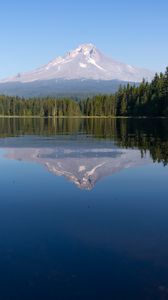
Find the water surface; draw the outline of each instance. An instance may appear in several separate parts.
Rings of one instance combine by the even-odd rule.
[[[0,215],[0,299],[6,300],[35,299],[90,299],[119,300],[168,299],[168,170],[167,166],[168,158],[168,124],[166,119],[116,119],[104,119],[0,119],[0,180],[1,184]]]

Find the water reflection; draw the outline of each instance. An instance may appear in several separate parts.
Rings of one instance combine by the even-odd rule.
[[[148,299],[167,299],[168,293],[168,220],[167,216],[168,206],[167,198],[168,190],[167,180],[168,170],[166,166],[168,159],[168,139],[167,120],[162,119],[154,120],[113,119],[101,120],[93,119],[0,119],[0,153],[6,157],[0,159],[1,166],[0,237],[0,263],[1,267],[0,278],[1,282],[0,299],[42,299],[72,299],[76,300],[95,299],[137,300]],[[64,180],[63,176],[75,184],[78,188]],[[51,173],[45,172],[45,168]],[[107,177],[114,174],[111,178]]]
[[[47,170],[58,176],[63,176],[75,184],[78,188],[83,189],[91,190],[95,185],[98,181],[107,176],[124,169],[146,164],[152,162],[148,154],[142,158],[140,152],[137,150],[133,150],[119,149],[115,148],[109,143],[104,145],[101,141],[101,146],[96,144],[93,140],[92,143],[81,143],[80,148],[75,140],[71,146],[65,145],[59,145],[55,147],[24,148],[19,149],[15,148],[11,149],[8,149],[7,157],[13,159],[28,161],[39,163],[45,166]]]
[[[58,176],[63,176],[72,182],[81,189],[91,190],[99,180],[127,168],[148,164],[156,161],[161,162],[166,166],[168,159],[168,131],[167,120],[163,119],[152,120],[148,119],[51,119],[7,119],[0,118],[0,147],[4,147],[8,149],[7,157],[11,159],[35,162],[41,164],[47,168],[47,170]]]

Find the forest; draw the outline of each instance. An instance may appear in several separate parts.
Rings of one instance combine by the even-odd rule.
[[[150,83],[144,80],[137,86],[128,84],[125,86],[121,86],[115,94],[109,95],[98,95],[79,101],[66,98],[52,98],[54,97],[24,99],[16,96],[10,96],[0,95],[0,116],[26,116],[53,117],[87,116],[88,117],[116,117],[120,116],[127,117],[135,116],[164,117],[168,117],[168,68],[167,66],[165,73],[156,74],[154,78]]]

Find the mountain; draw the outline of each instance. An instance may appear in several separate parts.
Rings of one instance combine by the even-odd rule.
[[[20,82],[25,83],[37,81],[49,80],[53,79],[72,80],[86,79],[97,80],[116,80],[125,81],[140,82],[144,78],[150,81],[153,76],[153,72],[144,69],[136,68],[126,64],[118,62],[112,59],[107,57],[98,50],[94,45],[90,44],[83,44],[74,50],[68,53],[62,57],[61,56],[51,61],[47,64],[33,71],[25,73],[20,73],[16,76],[6,79],[1,82]]]
[[[79,93],[80,89],[80,86],[87,91],[95,93],[98,86],[99,86],[99,92],[114,92],[114,83],[117,89],[121,81],[122,82],[139,82],[144,78],[149,81],[150,81],[155,74],[151,71],[138,68],[119,62],[107,57],[103,54],[92,44],[83,44],[74,50],[69,52],[62,57],[58,57],[47,64],[30,72],[23,73],[19,73],[15,76],[0,81],[0,91],[11,94],[11,91],[19,93],[21,89],[21,94],[27,94],[32,88],[34,95],[36,90],[38,94],[42,94],[46,91],[59,94],[66,92],[65,86],[72,83],[73,87],[67,90],[67,92],[75,92],[76,86]],[[53,86],[55,90],[52,90]],[[109,91],[107,90],[111,87]]]

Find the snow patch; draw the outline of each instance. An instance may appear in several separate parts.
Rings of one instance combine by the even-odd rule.
[[[130,69],[134,69],[131,65],[128,65],[126,66]]]
[[[87,68],[87,65],[83,63],[79,63],[79,66],[82,68]]]
[[[86,169],[86,167],[82,165],[80,166],[79,167],[79,172],[85,171]]]
[[[88,59],[88,63],[89,63],[95,66],[99,69],[105,71],[105,69],[98,65],[95,61],[95,60],[89,57]]]
[[[46,67],[46,70],[48,70],[53,67],[59,64],[64,62],[64,60],[61,56],[59,57],[54,60],[50,62],[49,63]]]
[[[87,176],[91,176],[95,173],[96,169],[102,167],[105,163],[105,162],[96,166],[85,174],[87,174]]]
[[[64,64],[66,64],[72,61],[72,59],[62,58],[63,57],[58,57],[58,58],[50,62],[45,68],[47,70],[48,70],[53,67]]]
[[[95,49],[95,46],[92,44],[83,44],[79,46],[79,47],[72,51],[68,53],[68,55],[69,57],[74,58],[80,54],[81,53],[85,56],[89,56],[91,51],[91,50]]]

